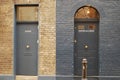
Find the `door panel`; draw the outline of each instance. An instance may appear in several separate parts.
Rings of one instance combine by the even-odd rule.
[[[76,23],[75,24],[75,37],[76,43],[74,43],[74,74],[77,75],[81,76],[82,74],[82,59],[85,58],[86,58],[88,62],[87,66],[88,65],[87,75],[90,76],[97,76],[98,74],[98,23],[96,22],[78,22]],[[84,47],[87,45],[87,48]]]
[[[90,47],[87,49],[91,49],[89,50],[94,49],[96,50],[98,47],[98,42],[97,44],[98,38],[98,33],[97,29],[98,29],[97,25],[94,21],[94,23],[77,23],[76,25],[75,34],[75,38],[79,44],[75,44],[78,45],[79,49],[83,49],[84,51],[84,45],[88,44],[87,45]],[[96,26],[96,28],[95,28],[93,33],[92,30],[88,29],[88,26],[91,25],[91,24]],[[78,29],[79,25],[81,25],[85,27],[85,29],[84,30],[80,30]],[[84,32],[83,33],[83,31],[84,31]]]
[[[89,70],[87,70],[88,76],[97,76],[98,74],[98,58],[96,56],[98,55],[96,53],[98,52],[94,50],[90,51],[86,51],[82,50],[80,51],[79,51],[77,55],[75,57],[75,75],[80,75],[81,77],[82,73],[81,74],[82,70],[82,64],[81,63],[83,58],[86,58],[88,61],[88,65],[87,63],[88,67],[87,69]]]
[[[16,48],[17,46],[16,51],[16,74],[21,75],[37,75],[37,59],[38,59],[37,57],[38,53],[37,55],[38,51],[38,42],[37,44],[38,36],[38,27],[37,29],[38,24],[36,23],[19,23],[17,24],[16,33],[17,33],[16,38]]]

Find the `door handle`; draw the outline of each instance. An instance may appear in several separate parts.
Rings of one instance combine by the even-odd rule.
[[[88,49],[88,45],[85,45],[84,48],[87,49]]]
[[[72,41],[72,43],[77,43],[77,40],[73,40],[75,41]]]
[[[30,45],[27,44],[26,47],[27,49],[30,48]]]

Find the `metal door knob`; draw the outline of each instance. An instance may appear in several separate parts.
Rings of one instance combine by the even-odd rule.
[[[77,40],[75,40],[71,42],[76,43],[77,43]]]
[[[26,45],[26,48],[30,48],[30,45]]]
[[[88,47],[88,45],[85,45],[84,48],[87,49]]]

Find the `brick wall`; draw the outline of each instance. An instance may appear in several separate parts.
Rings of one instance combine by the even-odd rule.
[[[39,38],[40,42],[39,61],[39,74],[44,75],[55,75],[56,69],[55,70],[56,66],[56,32],[55,34],[56,30],[56,13],[55,15],[56,11],[55,10],[56,4],[55,0],[40,0],[40,23],[39,21],[40,25],[40,34]]]
[[[73,66],[74,61],[73,58],[74,50],[73,52],[74,46],[74,45],[72,42],[74,38],[74,15],[76,10],[85,5],[91,5],[96,8],[99,12],[100,14],[99,33],[99,53],[98,51],[99,59],[99,75],[104,76],[120,76],[120,58],[119,54],[120,50],[119,48],[120,46],[120,41],[119,43],[120,37],[120,26],[119,28],[120,22],[120,9],[119,11],[120,5],[120,0],[68,0],[70,1],[64,0],[57,0],[56,15],[56,25],[56,46],[57,44],[56,53],[56,71],[57,75],[75,75],[73,74],[74,70],[74,64]],[[61,79],[63,80],[62,77]],[[110,79],[112,80],[112,78]],[[103,80],[105,80],[104,78]]]
[[[7,3],[7,1],[2,1],[4,2],[0,2],[0,74],[13,74],[13,11],[12,13],[13,9],[13,6],[9,0],[10,4]]]
[[[120,44],[119,46],[120,34],[120,26],[119,28],[120,22],[120,8],[119,3],[120,5],[120,0],[94,0],[96,1],[90,0],[57,0],[57,9],[56,6],[56,1],[54,0],[4,0],[0,0],[0,74],[13,74],[14,52],[13,46],[14,44],[13,36],[14,28],[14,18],[13,20],[14,12],[14,4],[40,4],[39,9],[40,13],[39,14],[39,28],[40,26],[39,37],[40,42],[39,47],[39,75],[56,75],[54,74],[61,75],[73,75],[74,68],[73,63],[73,43],[72,43],[74,36],[74,14],[77,9],[82,6],[87,4],[91,4],[94,7],[100,12],[99,39],[99,64],[100,62],[99,71],[100,75],[105,76],[120,76],[120,59],[119,55],[120,49],[119,50]],[[54,21],[58,20],[57,21],[57,22]],[[57,44],[57,49],[56,47]]]
[[[56,1],[54,0],[14,0],[0,0],[0,74],[13,74],[14,68],[13,70],[14,60],[14,47],[13,49],[14,43],[14,35],[13,37],[14,31],[14,5],[17,4],[40,4],[39,9],[39,28],[40,26],[39,34],[39,38],[40,42],[39,47],[39,71],[39,75],[54,75],[56,71],[55,72],[56,60],[55,62],[56,56],[56,35],[55,31],[56,31],[55,25],[56,25],[55,19],[56,19],[55,13]]]

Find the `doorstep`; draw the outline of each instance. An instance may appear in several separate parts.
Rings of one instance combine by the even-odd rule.
[[[16,80],[38,80],[38,76],[29,76],[21,75],[17,75],[16,78]]]

